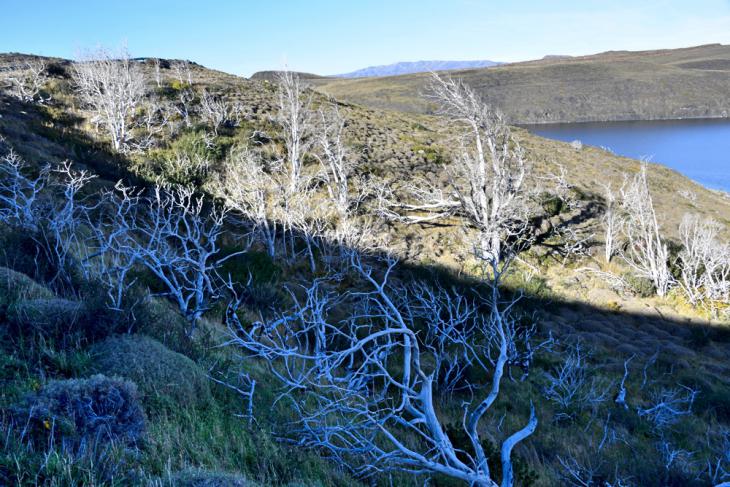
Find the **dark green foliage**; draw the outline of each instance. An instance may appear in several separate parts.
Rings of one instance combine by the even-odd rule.
[[[642,298],[647,298],[655,295],[656,289],[651,279],[644,277],[637,276],[633,274],[626,274],[622,276],[625,281],[633,293]]]
[[[555,195],[550,194],[546,194],[542,196],[541,205],[547,216],[550,217],[556,216],[562,213],[566,207],[565,203],[562,199]]]
[[[28,275],[37,280],[45,280],[51,277],[54,269],[45,259],[37,244],[28,232],[12,231],[6,231],[10,229],[0,229],[0,265]]]
[[[5,314],[12,331],[17,336],[30,336],[35,335],[54,342],[59,346],[65,347],[78,341],[94,341],[102,339],[114,333],[127,330],[133,323],[127,313],[109,309],[104,299],[96,299],[93,295],[82,301],[70,300],[56,297],[19,300],[7,307]]]
[[[139,304],[135,310],[135,331],[140,334],[152,337],[166,347],[172,350],[192,358],[198,357],[202,352],[199,343],[190,340],[187,335],[188,325],[184,317],[178,312],[173,304],[161,298],[148,298]]]
[[[91,370],[96,373],[119,376],[134,381],[137,385],[144,401],[150,404],[176,407],[182,404],[194,407],[200,407],[208,405],[212,399],[207,375],[190,359],[179,353],[170,350],[154,339],[138,335],[127,335],[109,338],[92,346],[90,352],[93,358]]]
[[[24,274],[5,267],[0,267],[0,322],[6,315],[8,308],[20,300],[35,299],[50,299],[54,297],[53,293],[46,288],[38,284],[32,279]]]
[[[47,75],[52,77],[65,78],[70,78],[67,68],[67,62],[58,62],[54,61],[47,64],[45,70]]]
[[[417,145],[412,147],[412,151],[418,155],[424,158],[426,162],[430,164],[441,165],[448,163],[448,158],[444,155],[442,151],[436,147],[427,145]]]
[[[694,348],[701,348],[707,345],[711,342],[711,336],[709,328],[701,326],[693,326],[690,330],[691,333],[690,338],[690,342]]]
[[[277,282],[282,274],[282,268],[276,263],[274,259],[265,252],[259,251],[250,251],[227,260],[223,265],[220,274],[226,276],[231,276],[235,281],[242,282],[247,282],[249,275],[254,282],[260,284]],[[236,248],[223,248],[222,256],[235,252]]]
[[[239,297],[242,305],[250,309],[262,312],[267,312],[276,304],[280,306],[285,303],[287,298],[278,285],[279,280],[283,274],[283,269],[266,252],[256,251],[251,251],[225,261],[220,274],[226,277],[230,276],[234,282],[245,283],[251,279],[251,285],[242,289]],[[235,251],[235,248],[224,249],[224,255],[231,252]]]
[[[204,132],[193,132],[185,133],[173,141],[167,148],[151,151],[149,155],[149,166],[147,161],[139,164],[137,170],[142,176],[152,180],[159,178],[164,182],[182,185],[193,185],[198,187],[205,183],[210,165],[222,159],[224,155],[224,150],[219,143],[211,144],[206,143]]]
[[[76,451],[100,442],[118,442],[128,445],[138,444],[142,440],[145,429],[145,416],[137,397],[137,389],[133,383],[100,375],[96,375],[87,379],[76,379],[52,381],[38,392],[27,396],[22,402],[11,409],[14,425],[21,430],[28,441],[46,443],[51,439],[58,442],[71,451]]]
[[[60,339],[79,330],[84,307],[82,303],[60,298],[53,298],[49,299],[31,299],[20,301],[9,307],[8,312],[8,320],[22,331],[40,334],[47,338]]]

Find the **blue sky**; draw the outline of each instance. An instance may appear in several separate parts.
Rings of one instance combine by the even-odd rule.
[[[0,51],[28,52],[72,58],[78,50],[99,45],[114,47],[126,42],[131,55],[190,59],[206,66],[238,74],[249,75],[257,70],[279,68],[285,63],[292,69],[331,75],[377,64],[428,59],[517,61],[538,58],[548,54],[586,54],[615,49],[642,49],[678,47],[717,42],[730,44],[730,0],[620,0],[604,1],[582,0],[456,0],[448,1],[426,0],[278,0],[203,1],[137,0],[0,0]]]

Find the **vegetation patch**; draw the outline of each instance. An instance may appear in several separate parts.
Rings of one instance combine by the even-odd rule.
[[[92,346],[90,352],[93,357],[92,372],[123,377],[136,383],[144,401],[150,404],[174,406],[182,404],[198,407],[207,406],[212,399],[207,376],[191,359],[179,353],[170,350],[154,339],[139,335],[127,335],[109,338]]]

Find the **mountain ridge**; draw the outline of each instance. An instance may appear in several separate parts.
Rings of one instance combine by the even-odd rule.
[[[420,60],[418,61],[397,62],[392,64],[371,66],[346,73],[331,75],[335,78],[354,78],[375,77],[394,76],[427,72],[434,71],[439,71],[486,68],[500,65],[504,63],[488,60],[459,61],[443,60]]]

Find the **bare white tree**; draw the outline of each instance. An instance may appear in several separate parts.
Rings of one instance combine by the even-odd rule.
[[[223,198],[228,207],[251,224],[258,241],[262,242],[269,256],[274,257],[276,253],[277,235],[280,215],[278,214],[277,187],[275,180],[266,170],[260,155],[246,147],[239,147],[233,149],[228,157],[225,170],[217,185],[217,190]]]
[[[190,67],[190,63],[185,60],[176,62],[171,66],[175,76],[181,85],[186,85],[191,88],[193,84],[192,77],[192,73]]]
[[[213,95],[204,89],[200,99],[200,113],[202,120],[213,128],[216,136],[221,126],[231,121],[232,115],[232,107],[220,96]]]
[[[604,236],[604,241],[605,257],[606,263],[610,262],[616,251],[616,241],[620,231],[621,221],[620,217],[617,212],[617,207],[616,196],[612,189],[610,184],[604,185],[605,195],[605,211],[602,220],[605,229]]]
[[[711,219],[703,219],[699,216],[687,214],[679,227],[680,239],[683,247],[679,255],[679,260],[681,272],[680,284],[688,300],[695,305],[704,303],[714,309],[716,303],[730,303],[730,245],[721,243],[719,237],[722,227],[719,223]]]
[[[39,175],[35,177],[28,176],[29,170],[27,164],[12,148],[8,147],[5,153],[0,156],[0,222],[6,225],[33,231],[38,230],[41,220],[38,207],[38,201],[42,192],[48,183],[50,170],[49,166],[42,168]],[[4,144],[2,137],[0,138],[0,150]]]
[[[217,269],[228,259],[246,251],[242,250],[225,256],[221,255],[220,242],[226,211],[206,208],[203,198],[196,196],[190,188],[168,188],[156,187],[151,196],[137,198],[132,191],[119,186],[121,201],[116,205],[119,209],[107,233],[116,237],[108,241],[108,251],[124,255],[144,266],[159,280],[166,290],[164,294],[170,297],[187,320],[190,326],[188,333],[193,334],[200,318],[218,297]]]
[[[524,237],[529,209],[524,185],[529,166],[525,153],[518,141],[512,134],[501,114],[485,104],[469,86],[460,81],[434,75],[432,83],[432,96],[441,106],[441,113],[452,118],[464,128],[459,139],[458,155],[449,172],[450,185],[448,189],[442,190],[426,183],[411,189],[410,193],[415,203],[392,205],[409,212],[425,212],[427,216],[411,216],[404,219],[411,222],[422,222],[455,215],[462,217],[466,225],[475,229],[477,234],[477,258],[488,261],[501,261],[506,242]]]
[[[155,96],[150,96],[147,100],[139,104],[134,116],[130,122],[130,130],[134,130],[134,136],[129,138],[127,145],[129,150],[133,152],[142,153],[156,146],[167,130],[171,136],[174,132],[174,128],[171,119],[174,109],[170,104],[161,101]]]
[[[619,253],[625,262],[640,276],[651,280],[659,296],[665,296],[674,280],[669,269],[669,253],[667,245],[661,233],[647,179],[648,166],[646,162],[642,162],[639,172],[631,179],[625,182],[621,190],[621,206],[624,216],[622,230],[627,246]]]
[[[369,185],[354,173],[358,163],[357,156],[350,151],[345,142],[345,130],[346,122],[335,102],[330,102],[329,110],[323,109],[319,111],[320,121],[315,135],[317,152],[315,153],[323,167],[322,176],[327,190],[329,201],[327,207],[331,226],[327,231],[328,240],[333,241],[338,247],[360,248],[367,239],[368,228],[366,222],[354,220],[361,204],[371,192]]]
[[[0,223],[25,231],[36,243],[48,263],[52,265],[55,272],[50,284],[68,284],[74,252],[78,249],[80,228],[88,211],[94,208],[95,204],[89,204],[79,193],[95,176],[84,170],[80,171],[73,170],[71,162],[65,161],[53,169],[50,165],[43,166],[37,176],[30,176],[26,162],[9,147],[6,153],[0,157]]]
[[[496,346],[494,367],[480,349],[462,335],[459,326],[443,325],[440,330],[450,332],[453,346],[470,356],[475,367],[484,370],[485,391],[476,391],[464,406],[463,434],[468,438],[466,445],[457,445],[446,430],[434,391],[442,371],[435,368],[432,349],[419,341],[407,289],[393,287],[389,279],[396,262],[390,261],[382,274],[365,264],[356,255],[351,264],[371,290],[340,295],[321,279],[302,289],[303,297],[291,290],[294,308],[276,319],[245,326],[236,318],[233,302],[227,314],[231,338],[229,342],[266,361],[273,373],[286,387],[282,397],[290,400],[301,425],[293,433],[300,444],[326,451],[337,461],[362,476],[389,471],[441,474],[479,486],[499,486],[490,472],[487,455],[482,446],[480,424],[499,396],[501,381],[510,357],[509,323],[514,320],[514,301],[503,299],[495,287],[482,304],[490,309],[490,315],[473,314],[476,336]],[[512,451],[516,445],[533,433],[538,423],[532,407],[530,417],[525,426],[503,439],[501,444],[502,486],[513,486]],[[449,320],[451,315],[440,305],[453,306],[454,301],[432,300],[426,296],[426,302],[437,306],[441,319]],[[338,319],[333,310],[351,306],[352,314]],[[429,313],[424,307],[422,301],[418,311]],[[453,319],[460,320],[465,317],[460,312]]]
[[[680,385],[675,388],[663,388],[652,392],[650,400],[648,404],[637,408],[638,415],[651,423],[656,430],[660,431],[678,422],[681,417],[691,414],[694,401],[699,391],[686,386]]]
[[[139,204],[139,195],[118,184],[117,189],[121,193],[121,197],[112,191],[102,193],[99,211],[87,214],[87,227],[91,235],[87,238],[83,248],[86,252],[81,264],[86,277],[102,284],[107,292],[108,308],[114,311],[122,311],[125,306],[125,299],[128,290],[137,280],[127,278],[137,262],[137,254],[130,252],[121,252],[118,247],[119,243],[132,238],[134,216]]]
[[[48,101],[41,96],[41,91],[48,80],[47,70],[47,66],[45,61],[41,59],[34,59],[26,62],[22,70],[12,72],[11,75],[3,78],[10,84],[10,93],[16,98],[24,102],[34,103],[32,102],[44,103]]]
[[[730,430],[723,426],[712,425],[708,427],[706,435],[706,442],[710,455],[706,462],[707,465],[706,470],[707,476],[712,485],[719,486],[726,486],[730,485]]]
[[[80,244],[80,228],[86,220],[86,215],[99,204],[95,202],[88,202],[88,198],[80,196],[81,190],[97,176],[85,170],[74,170],[70,161],[64,161],[52,171],[56,177],[52,180],[52,184],[57,188],[60,198],[52,203],[44,217],[46,224],[41,226],[39,241],[48,254],[48,259],[56,266],[56,274],[51,282],[60,280],[66,284],[70,284],[71,259],[76,257]]]
[[[278,105],[274,121],[281,127],[285,149],[284,162],[288,178],[288,183],[286,189],[289,195],[295,194],[306,182],[303,172],[304,157],[311,147],[314,127],[314,112],[311,108],[312,96],[306,93],[305,89],[297,75],[285,69],[277,75],[278,89]]]
[[[154,65],[155,81],[157,88],[161,88],[161,82],[160,59],[155,57],[154,61]]]
[[[73,67],[73,75],[77,92],[84,103],[93,111],[95,119],[104,127],[111,140],[113,148],[117,151],[124,151],[130,136],[130,124],[133,113],[145,93],[144,77],[140,69],[131,59],[126,49],[121,49],[117,55],[101,48],[81,55]]]
[[[590,375],[590,368],[586,361],[588,355],[582,348],[580,344],[575,344],[569,351],[566,357],[553,371],[546,374],[547,384],[544,393],[546,398],[556,403],[562,409],[558,417],[570,417],[570,408],[576,408],[595,407],[608,400],[610,385]]]

